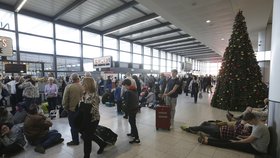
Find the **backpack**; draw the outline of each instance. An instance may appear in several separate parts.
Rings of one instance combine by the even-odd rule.
[[[4,88],[2,88],[2,90],[1,94],[3,98],[6,97],[10,96],[10,94],[8,90]]]

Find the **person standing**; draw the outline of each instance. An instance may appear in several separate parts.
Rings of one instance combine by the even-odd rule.
[[[10,94],[11,92],[10,101],[12,109],[11,113],[14,114],[16,111],[17,98],[16,91],[16,85],[19,81],[20,77],[19,79],[19,76],[16,76],[14,80],[12,80],[6,84],[9,86],[10,86]]]
[[[55,109],[57,105],[57,100],[58,88],[56,84],[54,83],[54,79],[53,77],[49,77],[48,80],[49,83],[45,85],[45,87],[44,92],[46,97],[47,97],[48,104],[48,108],[49,116],[51,111],[51,110],[55,110]],[[50,116],[51,118],[54,116]]]
[[[193,76],[193,80],[191,82],[189,86],[190,86],[189,89],[191,89],[191,93],[193,94],[194,98],[194,103],[197,103],[197,99],[199,90],[200,89],[199,86],[200,85],[198,80],[197,77],[198,76]]]
[[[83,104],[79,107],[81,111],[84,111],[84,116],[82,121],[84,126],[81,127],[81,131],[83,135],[84,141],[84,158],[89,158],[90,156],[91,151],[92,147],[92,140],[96,142],[99,146],[100,147],[98,151],[97,150],[97,154],[101,154],[106,146],[107,145],[105,142],[95,135],[96,130],[100,120],[99,105],[100,101],[99,97],[97,93],[97,86],[95,81],[93,78],[85,77],[82,81],[82,86],[84,90],[84,93],[81,101],[87,104],[91,104],[90,109],[85,109],[88,107],[83,107],[82,108]],[[84,110],[81,109],[85,108],[84,109]]]
[[[126,107],[126,109],[128,116],[129,121],[131,128],[131,132],[126,135],[129,136],[133,137],[135,138],[131,141],[128,142],[132,144],[135,143],[140,143],[140,141],[136,124],[136,115],[138,111],[139,100],[138,99],[138,94],[136,90],[133,86],[131,86],[132,83],[130,79],[125,79],[122,83],[122,84],[126,89],[126,90],[123,95]]]
[[[116,83],[116,87],[114,93],[114,98],[115,102],[117,105],[117,111],[119,115],[120,115],[124,114],[122,112],[121,105],[122,107],[122,103],[121,88],[121,82],[120,84],[118,80]]]
[[[33,77],[29,75],[28,74],[25,78],[25,80],[21,85],[20,83],[19,88],[23,89],[23,97],[25,101],[25,107],[26,111],[28,111],[29,107],[31,104],[36,103],[37,104],[39,96],[39,90],[38,85],[37,85],[35,80],[31,78]]]
[[[171,127],[173,127],[174,123],[174,119],[176,106],[178,94],[177,89],[180,85],[180,81],[178,77],[177,78],[178,71],[175,69],[174,68],[171,72],[171,77],[167,82],[166,88],[164,94],[163,93],[163,98],[165,98],[165,102],[167,106],[170,106],[171,110]]]
[[[66,144],[70,146],[73,145],[79,145],[79,139],[78,130],[74,125],[74,121],[76,114],[77,116],[77,112],[76,110],[79,103],[83,95],[83,89],[80,83],[79,75],[76,73],[72,73],[74,74],[71,74],[70,78],[72,81],[72,83],[66,86],[62,101],[62,104],[64,108],[68,113],[68,117],[69,123],[71,130],[72,141],[71,141]]]

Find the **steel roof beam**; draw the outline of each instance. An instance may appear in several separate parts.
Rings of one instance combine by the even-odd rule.
[[[158,47],[166,45],[175,44],[179,43],[188,42],[194,41],[197,39],[191,38],[187,39],[185,39],[172,42],[162,43],[164,44],[157,44],[151,46],[153,47]]]
[[[109,34],[110,34],[121,29],[127,28],[127,27],[135,25],[140,23],[145,22],[149,20],[152,20],[159,17],[157,14],[153,13],[136,19],[134,19],[132,20],[119,25],[113,27],[105,30],[103,32],[104,35]]]
[[[201,52],[193,53],[195,52],[189,53],[176,53],[174,54],[181,55],[190,55],[203,54],[212,54],[216,52],[212,51],[203,51],[205,52]]]
[[[67,6],[59,12],[53,17],[53,20],[56,21],[62,17],[64,15],[68,13],[80,5],[86,1],[88,0],[77,0],[75,1],[74,2]]]
[[[205,45],[198,45],[194,46],[184,47],[172,49],[163,49],[163,51],[173,52],[174,51],[182,50],[186,50],[194,48],[202,48],[200,47],[204,48],[202,47],[207,48]]]
[[[119,36],[118,37],[120,38],[131,35],[144,32],[149,31],[155,29],[156,29],[167,26],[171,25],[171,23],[167,22],[165,23],[164,23],[152,26],[138,30],[126,33]]]
[[[179,54],[184,53],[193,53],[206,52],[210,52],[213,50],[207,49],[195,49],[191,50],[185,51],[171,52],[171,53],[175,53]]]
[[[179,29],[175,29],[173,30],[167,31],[154,34],[146,36],[141,37],[133,39],[132,40],[132,41],[136,41],[145,39],[155,37],[164,35],[179,32],[177,31],[182,31]]]
[[[130,1],[132,2],[129,2],[114,9],[107,12],[103,14],[88,21],[81,25],[81,28],[84,28],[97,21],[105,18],[109,16],[117,13],[132,7],[138,4],[138,2],[134,1]]]
[[[146,45],[151,45],[155,43],[167,42],[173,40],[177,40],[178,39],[190,37],[190,35],[186,34],[184,35],[183,35],[171,37],[166,38],[152,41],[143,43],[141,44]]]
[[[191,43],[182,44],[178,43],[181,45],[174,45],[170,46],[160,47],[159,49],[163,50],[164,49],[174,48],[179,47],[192,45],[201,44],[201,42],[195,42]]]

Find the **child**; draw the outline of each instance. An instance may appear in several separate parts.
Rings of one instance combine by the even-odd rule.
[[[125,79],[122,83],[122,84],[127,90],[124,94],[124,99],[128,115],[129,121],[131,128],[131,133],[127,134],[127,136],[135,137],[134,138],[132,141],[128,142],[132,144],[135,143],[140,143],[138,132],[136,124],[136,115],[138,111],[138,107],[139,103],[138,98],[138,94],[136,90],[131,88],[131,82],[129,79]]]

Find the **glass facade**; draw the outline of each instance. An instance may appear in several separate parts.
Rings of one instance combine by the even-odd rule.
[[[169,72],[173,68],[178,68],[179,62],[184,61],[180,56],[174,55],[173,56],[169,53],[148,47],[144,47],[141,45],[98,34],[80,29],[62,25],[54,22],[36,18],[35,17],[27,16],[23,13],[15,16],[16,13],[2,9],[0,9],[0,35],[12,38],[13,44],[14,55],[6,59],[16,61],[18,56],[21,61],[39,62],[30,66],[30,70],[33,73],[38,71],[42,68],[40,64],[44,63],[45,72],[57,72],[57,75],[65,75],[66,72],[93,71],[93,58],[104,56],[112,56],[114,62],[115,61],[139,64],[143,64],[143,68],[147,70],[165,72]],[[15,20],[17,20],[18,28],[17,32]],[[18,35],[18,44],[16,39]],[[19,48],[17,51],[17,44]]]

